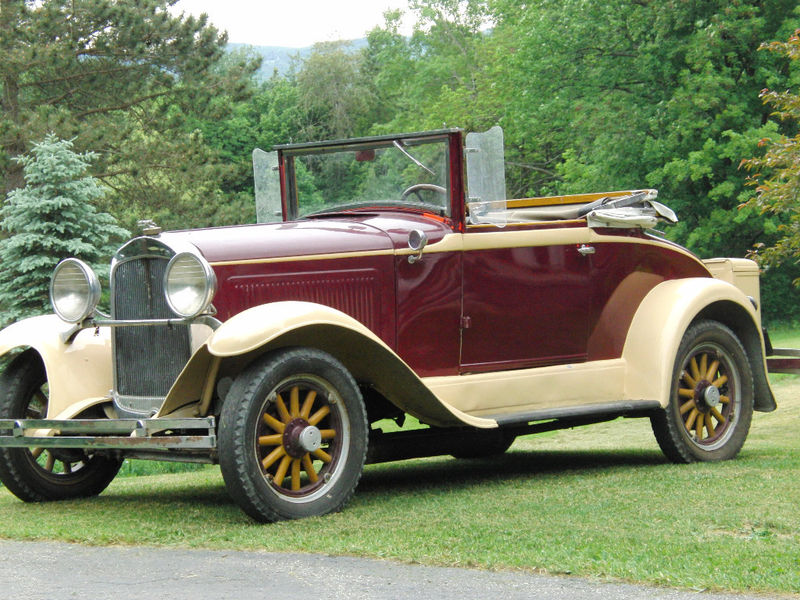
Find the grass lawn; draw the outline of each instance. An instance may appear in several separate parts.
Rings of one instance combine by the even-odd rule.
[[[747,443],[737,460],[714,464],[674,465],[667,463],[658,449],[647,420],[624,420],[518,439],[507,454],[495,459],[467,461],[441,457],[367,467],[355,497],[341,513],[302,521],[262,525],[254,524],[228,499],[218,468],[206,467],[192,472],[119,478],[97,499],[49,504],[24,504],[0,489],[0,536],[12,539],[60,540],[90,544],[123,544],[328,553],[387,558],[436,565],[535,570],[699,589],[800,593],[800,376],[775,377],[779,410],[770,414],[756,413]],[[780,334],[780,344],[800,346],[800,338]]]

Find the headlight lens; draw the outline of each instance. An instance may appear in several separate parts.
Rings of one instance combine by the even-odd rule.
[[[189,318],[196,316],[204,311],[211,302],[216,291],[216,278],[214,272],[208,263],[201,257],[189,252],[183,252],[174,256],[170,261],[167,267],[164,278],[164,284],[166,299],[173,312],[182,317]]]
[[[91,268],[82,261],[71,257],[60,262],[55,269],[51,278],[50,291],[51,303],[55,312],[62,320],[72,323],[81,322],[92,314],[100,298],[100,285],[97,276]]]

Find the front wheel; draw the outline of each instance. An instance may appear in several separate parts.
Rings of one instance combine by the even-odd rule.
[[[60,448],[1,448],[0,453],[0,481],[16,496],[26,502],[35,502],[72,499],[97,495],[105,489],[116,475],[122,463],[120,459],[79,449]],[[43,419],[47,417],[49,393],[45,369],[40,357],[34,350],[28,350],[14,359],[0,378],[0,418],[27,419]]]
[[[745,442],[752,418],[754,389],[752,374],[744,348],[732,330],[717,321],[699,321],[688,328],[681,343],[675,360],[669,405],[651,418],[652,429],[662,450],[671,461],[681,463],[730,459],[736,456]]]
[[[281,350],[257,360],[237,377],[225,401],[220,418],[218,443],[220,467],[229,494],[250,517],[263,522],[322,515],[339,510],[353,494],[362,472],[367,450],[368,428],[366,412],[361,394],[351,375],[336,359],[324,352],[305,348]]]

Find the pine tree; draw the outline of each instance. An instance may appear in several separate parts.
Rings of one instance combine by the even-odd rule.
[[[95,150],[98,154],[91,171],[108,189],[107,201],[97,206],[129,221],[162,214],[160,209],[185,204],[184,198],[215,195],[224,167],[187,122],[187,118],[215,120],[224,118],[229,105],[212,103],[222,94],[234,102],[251,95],[250,74],[258,68],[259,60],[242,55],[220,67],[228,37],[209,24],[206,15],[197,18],[172,12],[176,0],[0,0],[0,200],[9,192],[25,184],[20,164],[12,158],[30,151],[33,142],[41,140],[50,132],[74,142],[76,151]],[[128,220],[128,209],[135,214]]]
[[[94,178],[85,174],[95,156],[91,153],[78,154],[72,150],[73,143],[50,134],[41,142],[34,145],[30,153],[17,159],[22,166],[26,185],[9,193],[0,213],[0,227],[7,238],[0,240],[0,321],[5,324],[23,317],[49,312],[49,284],[52,271],[61,259],[68,257],[79,258],[100,272],[104,271],[103,260],[112,253],[119,239],[130,234],[119,226],[110,214],[97,212],[93,204],[105,193]]]

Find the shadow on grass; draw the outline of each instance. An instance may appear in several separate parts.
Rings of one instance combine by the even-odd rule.
[[[461,487],[480,486],[489,481],[501,482],[538,477],[638,469],[643,467],[668,464],[661,451],[636,451],[632,450],[618,451],[575,450],[567,451],[538,451],[512,451],[503,455],[479,459],[457,459],[450,457],[440,457],[375,465],[367,468],[359,485],[359,493],[382,490],[391,487],[399,491],[410,491],[444,485]]]
[[[528,480],[610,475],[633,475],[652,476],[652,470],[673,469],[659,450],[513,450],[498,456],[480,459],[457,459],[447,456],[418,459],[367,466],[357,489],[355,502],[369,504],[389,491],[394,495],[407,495],[434,490],[473,490],[477,493],[484,493],[486,483],[505,484]],[[248,521],[227,493],[221,474],[212,472],[199,482],[193,475],[166,477],[147,485],[152,489],[144,489],[134,482],[138,478],[125,478],[134,485],[114,486],[92,502],[105,504],[109,510],[120,511],[130,509],[163,512],[204,511],[209,508],[217,510],[215,518],[233,522]],[[746,450],[741,457],[733,462],[743,466],[763,458],[758,450]]]
[[[463,489],[480,488],[488,481],[500,483],[539,477],[633,470],[665,464],[664,456],[659,451],[523,451],[518,450],[494,457],[479,459],[457,459],[447,456],[379,464],[367,466],[355,495],[370,496],[391,490],[399,494],[408,494],[433,488]],[[125,510],[127,505],[136,506],[137,510],[173,512],[177,510],[231,507],[224,512],[238,522],[240,512],[227,493],[222,476],[217,474],[200,483],[190,474],[183,476],[162,476],[158,482],[148,483],[149,489],[143,489],[138,483],[136,477],[123,479],[127,484],[113,485],[99,497],[87,501],[107,505],[110,510]]]
[[[166,478],[153,487],[152,492],[144,490],[140,487],[117,487],[113,485],[99,497],[101,498],[115,498],[140,502],[147,499],[154,505],[167,505],[172,506],[176,503],[186,503],[195,506],[216,506],[230,501],[221,474],[217,481],[208,482],[204,481],[199,483],[191,480],[178,482]]]

